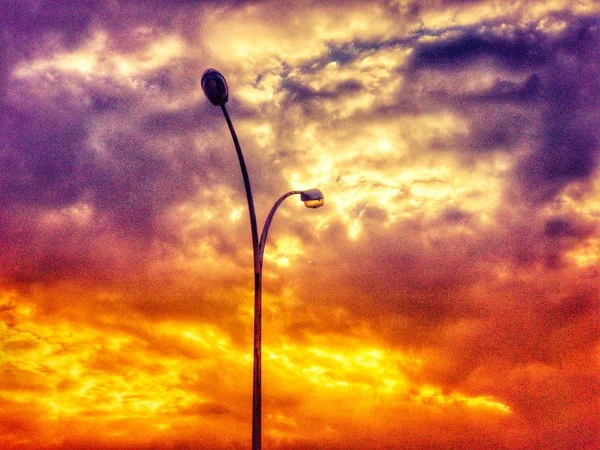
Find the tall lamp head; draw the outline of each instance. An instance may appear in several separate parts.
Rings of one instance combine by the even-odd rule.
[[[228,85],[223,75],[218,70],[210,68],[206,70],[202,76],[201,81],[201,86],[204,93],[212,104],[218,106],[224,106],[228,99]]]
[[[301,199],[304,203],[307,208],[316,208],[320,207],[324,205],[324,197],[322,193],[319,189],[310,189],[305,191],[301,192]]]

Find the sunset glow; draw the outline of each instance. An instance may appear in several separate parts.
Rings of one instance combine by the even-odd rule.
[[[230,88],[228,108],[243,148],[261,225],[274,202],[287,191],[304,192],[282,204],[274,218],[263,261],[263,448],[268,449],[597,449],[600,443],[600,5],[594,1],[541,0],[323,1],[42,1],[0,3],[0,448],[11,450],[250,449],[252,401],[253,266],[248,210],[238,161],[222,112],[204,97],[199,80],[207,67],[221,70]],[[308,197],[308,188],[322,190],[325,200]]]

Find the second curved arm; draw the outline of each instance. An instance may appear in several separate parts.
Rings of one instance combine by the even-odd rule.
[[[296,191],[291,191],[284,194],[277,200],[271,209],[265,221],[262,231],[258,247],[258,254],[259,262],[260,266],[262,266],[264,251],[270,226],[276,211],[283,201],[290,196],[303,193],[302,191],[294,190]]]

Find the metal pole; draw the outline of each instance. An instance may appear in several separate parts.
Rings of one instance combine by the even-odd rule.
[[[224,104],[221,107],[230,131],[236,150],[240,164],[246,193],[251,225],[254,263],[255,294],[254,303],[254,318],[253,391],[252,430],[252,450],[261,450],[261,445],[261,343],[262,289],[262,272],[261,255],[259,251],[259,243],[256,216],[250,182],[244,159],[240,145],[232,123]]]
[[[249,212],[252,237],[255,283],[254,312],[254,350],[253,359],[254,363],[253,372],[253,399],[252,422],[252,450],[261,450],[262,420],[261,408],[262,400],[261,378],[262,354],[261,350],[262,330],[262,272],[264,251],[269,229],[277,209],[286,198],[292,195],[300,194],[304,191],[291,191],[281,196],[272,207],[267,217],[259,241],[256,215],[250,182],[243,154],[234,128],[225,105],[220,105],[231,134],[238,157],[243,177]]]

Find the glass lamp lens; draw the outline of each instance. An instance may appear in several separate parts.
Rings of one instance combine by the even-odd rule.
[[[316,208],[320,207],[324,205],[324,198],[322,198],[320,199],[308,200],[304,202],[305,206],[308,208]]]

